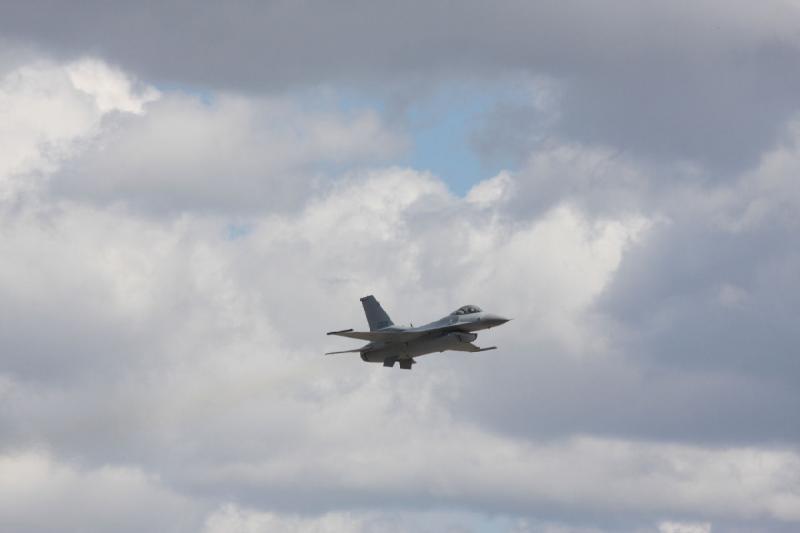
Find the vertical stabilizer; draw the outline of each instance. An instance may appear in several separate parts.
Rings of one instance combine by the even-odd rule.
[[[371,332],[377,330],[394,325],[388,314],[383,309],[378,301],[371,295],[369,295],[360,299],[362,303],[369,326]]]

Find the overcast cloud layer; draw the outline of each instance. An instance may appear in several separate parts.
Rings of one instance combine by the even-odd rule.
[[[334,532],[628,532],[795,531],[800,523],[800,277],[800,8],[796,2],[618,2],[401,3],[323,2],[205,5],[175,2],[142,9],[126,3],[71,6],[45,2],[7,3],[0,8],[0,361],[0,530],[14,531]],[[428,321],[468,302],[515,318],[480,339],[501,349],[477,356],[454,353],[422,357],[412,372],[385,369],[350,356],[320,357],[323,352],[352,346],[323,332],[365,323],[357,298],[375,293],[396,323]],[[456,85],[488,91],[485,79],[509,91],[452,135],[465,140],[480,161],[505,160],[508,167],[456,195],[453,177],[406,164],[419,142],[404,110]]]

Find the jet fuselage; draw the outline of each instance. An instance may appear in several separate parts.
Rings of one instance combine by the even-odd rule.
[[[394,325],[391,320],[374,297],[366,296],[362,301],[370,328],[370,332],[358,332],[351,330],[336,331],[329,334],[371,341],[360,349],[334,353],[359,352],[363,361],[382,363],[386,366],[393,366],[395,362],[399,362],[401,368],[410,368],[414,362],[414,358],[422,355],[449,350],[471,352],[491,350],[496,347],[481,348],[471,343],[477,339],[477,331],[491,328],[505,323],[510,320],[501,316],[485,312],[475,306],[467,305],[440,319],[420,327],[399,327]]]

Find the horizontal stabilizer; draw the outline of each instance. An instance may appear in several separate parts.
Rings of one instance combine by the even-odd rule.
[[[337,331],[328,332],[327,335],[342,335],[342,334],[354,331],[351,327],[350,329],[348,329]]]

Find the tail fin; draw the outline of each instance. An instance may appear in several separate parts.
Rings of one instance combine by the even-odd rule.
[[[360,299],[362,303],[369,326],[371,332],[377,330],[394,325],[388,314],[384,311],[379,302],[371,295],[369,295]]]

